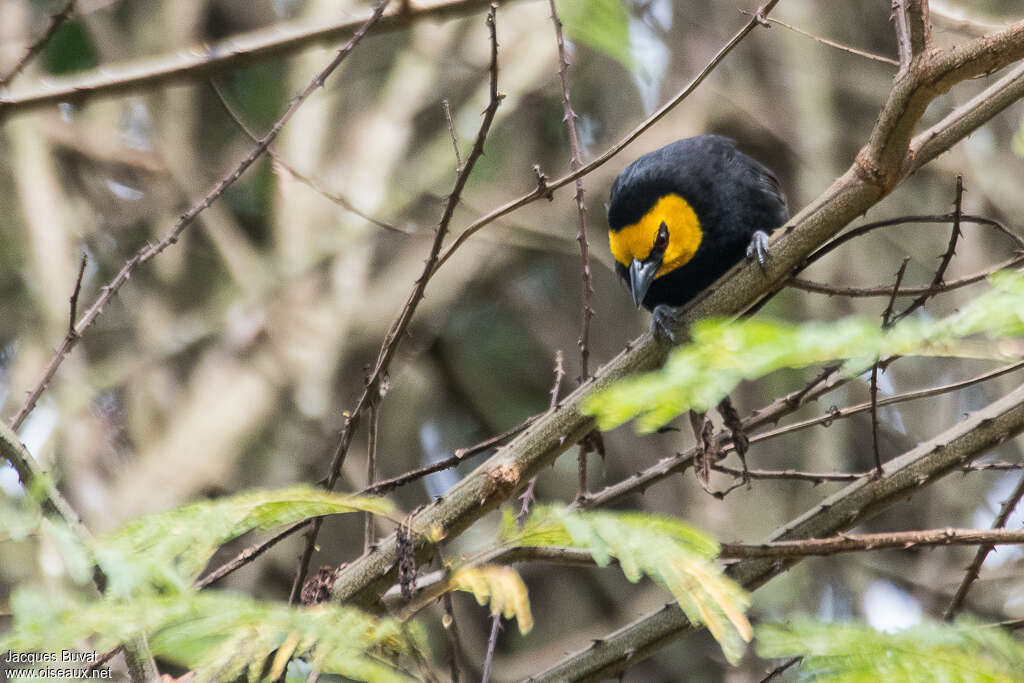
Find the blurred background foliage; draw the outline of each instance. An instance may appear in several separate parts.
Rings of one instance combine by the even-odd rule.
[[[260,160],[168,250],[138,272],[79,344],[19,434],[31,452],[58,475],[63,489],[92,530],[108,531],[136,517],[204,496],[321,479],[339,429],[385,334],[419,274],[457,165],[441,102],[448,99],[462,155],[467,153],[486,103],[488,40],[481,11],[370,36],[285,128],[270,157]],[[213,90],[259,135],[333,53],[326,45],[268,59],[199,81],[6,117],[0,129],[0,409],[10,421],[65,332],[80,254],[88,254],[80,312],[139,246],[158,237],[253,146]],[[395,363],[381,408],[378,478],[394,476],[504,430],[548,406],[556,351],[564,352],[567,390],[576,384],[581,291],[574,202],[566,188],[481,230],[434,278]],[[863,145],[896,67],[820,44],[778,24],[754,31],[696,92],[619,156],[584,179],[597,309],[590,338],[593,367],[609,359],[648,326],[611,269],[603,209],[613,177],[629,160],[678,138],[709,131],[725,134],[777,172],[794,212],[826,188]],[[687,0],[562,2],[571,46],[571,84],[585,162],[601,153],[686,83],[739,27],[756,4]],[[497,13],[503,105],[452,225],[455,233],[489,210],[535,187],[534,163],[553,178],[568,169],[569,154],[548,4],[537,0],[505,2]],[[90,0],[58,31],[22,82],[184,49],[295,20],[323,24],[366,11],[366,3],[319,0]],[[802,610],[829,619],[856,616],[885,627],[942,611],[974,550],[963,548],[809,559],[755,594],[751,617],[770,620]],[[503,679],[516,680],[667,601],[660,588],[599,569],[525,567],[536,626],[526,637],[506,628],[494,668]],[[1024,231],[1024,161],[1012,151],[1024,109],[1019,103],[913,177],[865,218],[949,212],[957,173],[965,175],[964,209]],[[720,500],[705,494],[691,473],[662,482],[622,505],[682,517],[722,540],[756,540],[811,506],[836,485],[760,480]],[[928,284],[949,237],[946,226],[901,226],[855,241],[812,267],[804,277],[840,285],[890,285],[904,256],[910,257],[905,284]],[[988,525],[1020,474],[984,470],[950,477],[871,522],[864,531]],[[756,445],[747,457],[753,468],[861,472],[872,465],[870,419],[864,416]],[[787,0],[772,16],[876,55],[896,55],[888,1]],[[891,457],[984,405],[1020,379],[1012,375],[955,393],[883,409],[882,457]],[[627,426],[605,435],[607,458],[591,457],[590,488],[611,484],[691,444],[689,428],[639,438]],[[1024,616],[1019,551],[1004,548],[991,556],[968,602],[985,620]],[[725,660],[704,634],[673,646],[631,671],[630,680],[721,679]],[[785,289],[761,313],[794,321],[881,314],[886,300],[831,297]],[[61,2],[5,0],[0,5],[0,72],[14,63]],[[908,359],[890,365],[880,387],[893,393],[964,379],[995,367],[983,361]],[[300,546],[298,535],[224,582],[258,597],[286,599]],[[45,546],[6,543],[0,565],[0,605],[22,581],[63,585]],[[1011,242],[993,231],[967,225],[948,277],[973,273],[1010,256]],[[361,525],[354,516],[327,520],[314,563],[337,565],[362,552]],[[742,414],[813,378],[813,371],[781,371],[732,395]],[[455,602],[467,662],[481,663],[489,626],[486,611],[462,595]],[[541,500],[569,500],[576,491],[576,459],[568,454],[538,480]],[[407,511],[449,488],[456,471],[398,489],[392,500]],[[798,419],[868,398],[865,382],[854,382],[791,417]],[[932,123],[991,82],[981,77],[937,99],[922,123]],[[347,460],[340,490],[357,491],[365,485],[365,439],[359,435]],[[943,316],[980,291],[967,288],[934,299],[920,315]],[[1013,4],[990,0],[966,8],[994,24],[1012,18]],[[947,46],[968,37],[970,28],[936,20],[936,41]],[[453,552],[497,531],[493,515],[453,544]],[[751,653],[732,677],[755,677],[766,665]],[[1020,461],[1020,444],[1008,442],[988,457]],[[4,495],[17,495],[17,476],[7,467],[0,474]],[[431,638],[440,650],[440,620],[433,616]],[[227,558],[251,538],[224,549]]]

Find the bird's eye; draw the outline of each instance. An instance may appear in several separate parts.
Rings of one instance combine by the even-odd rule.
[[[659,250],[667,247],[669,239],[669,235],[667,225],[662,221],[655,242],[654,247]]]

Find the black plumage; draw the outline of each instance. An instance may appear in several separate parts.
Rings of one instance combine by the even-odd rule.
[[[769,233],[787,221],[788,209],[777,179],[764,165],[736,149],[734,140],[716,135],[701,135],[680,140],[640,157],[620,173],[612,187],[608,215],[610,230],[614,232],[641,220],[660,198],[674,193],[680,196],[693,208],[700,225],[701,241],[690,261],[652,280],[641,303],[650,310],[661,304],[676,307],[686,303],[746,256],[757,231]],[[616,271],[630,284],[630,265],[617,262]]]

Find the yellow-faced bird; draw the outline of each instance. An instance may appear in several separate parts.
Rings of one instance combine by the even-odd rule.
[[[628,283],[635,303],[653,311],[653,328],[673,338],[667,323],[676,308],[688,302],[743,258],[755,258],[763,268],[768,256],[768,234],[788,219],[788,208],[776,176],[762,164],[736,149],[732,139],[716,135],[702,135],[679,140],[640,157],[623,170],[613,183],[608,210],[610,244],[618,274]]]

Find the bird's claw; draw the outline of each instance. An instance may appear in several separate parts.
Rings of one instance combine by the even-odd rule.
[[[653,309],[651,322],[652,334],[657,338],[665,339],[674,345],[678,342],[672,329],[676,316],[676,309],[666,304],[659,304]]]
[[[768,234],[760,230],[756,230],[753,234],[746,251],[747,259],[756,260],[763,274],[766,272],[766,266],[767,262],[770,257],[770,240]]]

